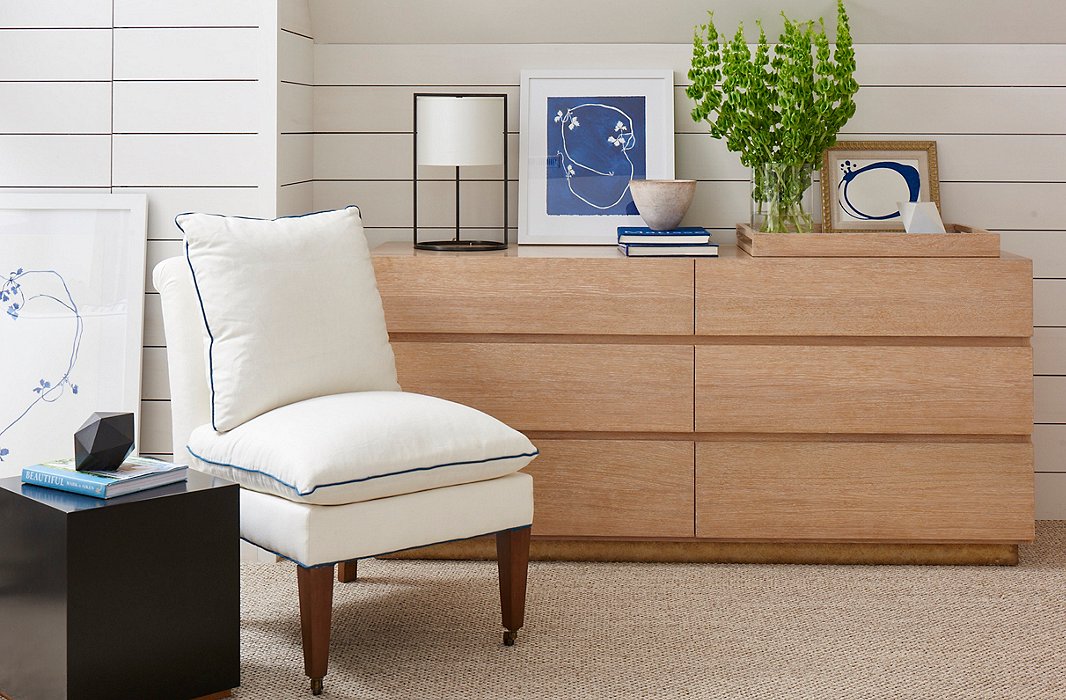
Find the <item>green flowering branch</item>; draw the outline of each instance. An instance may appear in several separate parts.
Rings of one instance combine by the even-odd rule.
[[[831,49],[823,21],[795,22],[783,14],[784,29],[770,59],[770,49],[763,27],[759,22],[759,40],[754,53],[747,47],[741,24],[731,41],[723,41],[713,22],[712,12],[707,23],[696,27],[687,95],[695,102],[691,115],[695,122],[707,122],[711,136],[726,140],[728,149],[739,153],[742,164],[750,167],[769,162],[812,165],[818,161],[822,152],[836,142],[836,135],[856,111],[853,97],[859,87],[854,78],[855,58],[844,0],[838,0],[837,39],[835,50]]]

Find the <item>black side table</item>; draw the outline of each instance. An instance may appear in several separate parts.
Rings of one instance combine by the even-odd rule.
[[[151,698],[155,700],[188,700],[203,696],[222,697],[239,684],[239,522],[238,486],[191,471],[189,481],[107,501],[19,483],[18,477],[0,480],[0,694],[15,700],[113,700],[123,698]]]

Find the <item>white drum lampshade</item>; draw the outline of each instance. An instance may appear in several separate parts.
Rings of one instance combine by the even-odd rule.
[[[413,165],[414,223],[414,247],[418,249],[479,251],[505,249],[507,245],[508,198],[506,176],[508,157],[506,145],[507,113],[507,94],[435,94],[415,93],[414,98],[414,161]],[[501,180],[504,200],[502,229],[503,241],[462,240],[460,233],[460,168],[470,166],[495,166],[503,165]],[[456,220],[454,238],[444,241],[420,241],[418,234],[418,170],[420,166],[442,166],[455,168]]]
[[[421,96],[418,101],[416,130],[418,165],[433,166],[477,166],[503,164],[504,144],[502,138],[504,117],[499,97],[486,97]]]

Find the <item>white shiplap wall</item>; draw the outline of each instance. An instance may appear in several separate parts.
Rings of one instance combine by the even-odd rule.
[[[602,68],[623,66],[673,69],[676,83],[675,120],[677,177],[699,179],[697,199],[685,223],[713,228],[720,241],[733,240],[732,224],[747,217],[748,174],[736,158],[689,119],[690,104],[683,93],[691,48],[686,41],[691,23],[685,14],[683,28],[667,30],[659,12],[654,20],[657,33],[680,37],[671,43],[593,43],[628,36],[625,26],[599,30],[594,19],[579,20],[561,35],[534,17],[527,23],[505,18],[504,3],[466,0],[444,9],[424,1],[417,6],[444,14],[415,33],[408,24],[383,21],[400,8],[377,0],[366,3],[359,17],[340,0],[311,0],[312,21],[320,42],[314,46],[313,208],[322,209],[353,203],[361,205],[372,243],[411,239],[411,93],[417,91],[506,91],[511,99],[510,131],[518,132],[519,72],[527,68]],[[1005,249],[1034,258],[1035,324],[1034,334],[1036,409],[1035,443],[1039,518],[1066,518],[1066,276],[1066,43],[1027,43],[1021,27],[1003,45],[990,27],[944,26],[945,41],[980,41],[989,43],[866,43],[858,46],[859,108],[842,139],[937,140],[945,219],[999,230]],[[499,217],[498,189],[475,172],[463,187],[471,224],[492,226]],[[450,184],[440,181],[438,194],[420,202],[420,226],[450,227],[454,224]],[[861,24],[866,14],[884,11],[870,2],[852,2],[855,35],[876,42],[877,27]],[[1040,12],[1066,23],[1066,7],[1041,1],[1033,6]],[[687,0],[661,12],[676,19],[693,8]],[[598,0],[579,9],[592,17],[608,5]],[[518,158],[513,158],[509,178],[516,198]],[[723,3],[752,21],[741,3]],[[905,23],[891,35],[907,42]],[[514,36],[512,43],[480,43],[501,37]],[[915,12],[933,12],[930,4],[917,3]]]
[[[143,369],[141,452],[167,456],[171,451],[169,397],[165,344],[158,297],[151,283],[151,268],[161,259],[180,253],[180,234],[172,220],[177,213],[193,210],[273,217],[277,195],[277,5],[257,0],[185,0],[179,4],[136,0],[39,0],[0,3],[0,162],[0,191],[143,192],[148,195],[148,266]]]
[[[277,100],[278,122],[278,179],[277,216],[306,213],[313,208],[312,184],[313,152],[312,94],[313,88],[313,38],[308,0],[282,0],[279,5],[278,54],[278,89]]]

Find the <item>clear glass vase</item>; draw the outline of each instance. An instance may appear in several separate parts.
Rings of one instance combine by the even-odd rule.
[[[812,204],[812,180],[813,168],[810,164],[766,163],[752,167],[751,188],[751,226],[758,231],[769,232],[809,232],[813,231]]]

